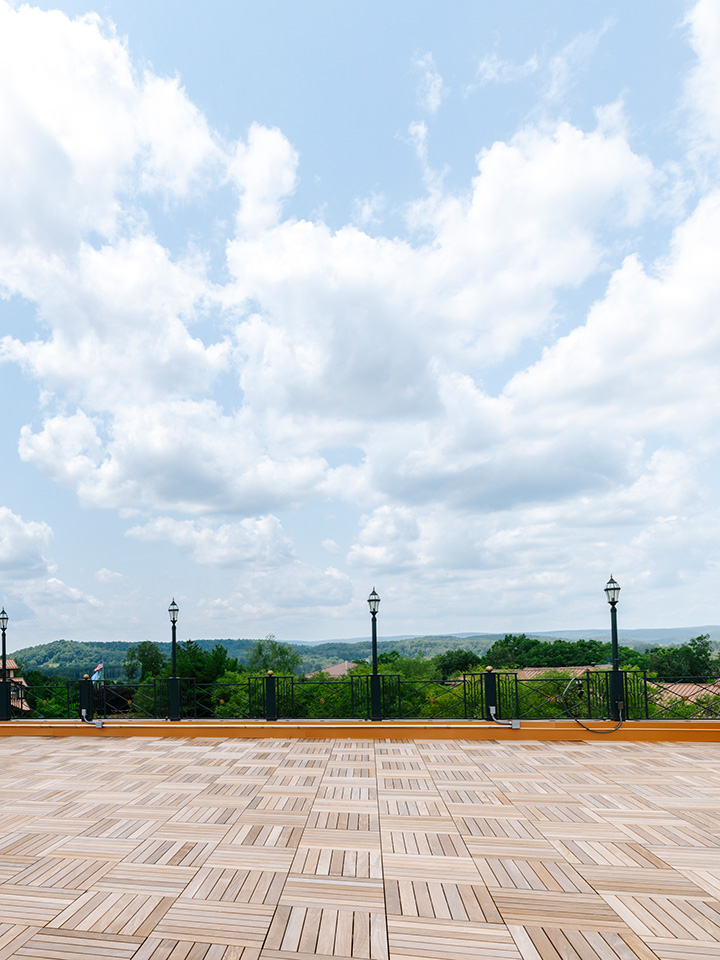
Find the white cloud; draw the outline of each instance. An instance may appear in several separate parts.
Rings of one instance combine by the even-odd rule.
[[[239,230],[250,235],[276,225],[280,217],[282,200],[294,191],[297,181],[298,154],[280,130],[252,123],[249,131],[247,142],[238,141],[228,171],[241,193],[241,201],[237,216],[237,222]]]
[[[379,225],[381,222],[380,214],[384,211],[387,203],[386,198],[380,194],[372,193],[371,195],[362,199],[356,198],[353,205],[353,220],[358,226],[363,227],[375,225]]]
[[[443,101],[449,94],[442,77],[438,71],[431,53],[426,51],[424,54],[417,56],[413,62],[413,66],[421,75],[417,93],[418,102],[422,109],[433,115],[437,113]]]
[[[279,520],[271,515],[263,517],[250,518],[234,523],[213,524],[208,522],[186,520],[181,521],[166,517],[159,517],[144,525],[132,527],[125,532],[127,536],[146,541],[165,540],[190,553],[197,563],[223,567],[250,566],[254,569],[271,567],[289,562],[293,557],[294,552],[291,540],[286,535]]]
[[[96,251],[84,246],[77,270],[66,277],[64,297],[81,311],[63,307],[61,283],[48,284],[47,308],[56,326],[51,340],[4,340],[2,353],[81,406],[76,412],[47,416],[41,430],[23,429],[19,453],[51,476],[75,488],[84,504],[129,510],[146,507],[194,512],[231,511],[253,516],[296,503],[337,484],[317,450],[329,444],[353,442],[369,450],[368,428],[377,417],[399,420],[407,437],[434,431],[454,369],[473,370],[511,354],[526,339],[548,328],[557,288],[579,284],[602,263],[601,227],[610,210],[618,222],[637,224],[650,203],[653,172],[649,162],[633,154],[621,133],[584,133],[565,123],[551,129],[527,128],[510,143],[497,143],[481,154],[469,197],[442,195],[412,213],[432,239],[415,247],[400,239],[373,238],[351,226],[333,233],[325,224],[288,220],[249,236],[245,232],[227,246],[231,283],[216,293],[227,311],[243,312],[251,302],[262,306],[235,327],[233,348],[226,337],[207,347],[189,334],[185,318],[210,291],[196,267],[173,263],[156,242],[141,238]],[[243,393],[242,407],[228,413],[211,399],[189,399],[211,389],[215,377],[234,364]]]
[[[95,572],[95,578],[99,583],[108,584],[122,582],[125,578],[121,573],[105,568],[101,568]]]
[[[586,72],[589,67],[591,59],[603,36],[615,25],[614,21],[607,19],[600,28],[580,33],[573,38],[563,49],[560,53],[551,58],[549,65],[549,77],[545,92],[545,96],[547,100],[556,102],[562,100],[577,81],[578,74]]]
[[[538,71],[540,64],[537,56],[533,55],[521,64],[499,58],[494,52],[482,58],[477,67],[476,74],[482,84],[492,83],[498,83],[502,84],[516,82]]]
[[[372,515],[363,518],[358,541],[352,546],[348,558],[349,564],[371,569],[390,569],[397,571],[418,565],[422,559],[416,554],[420,531],[418,521],[412,510],[406,507],[396,507],[383,506],[374,511]]]
[[[331,618],[346,610],[353,597],[353,584],[347,574],[333,567],[323,569],[296,559],[291,562],[271,569],[247,572],[239,583],[237,589],[228,596],[202,599],[199,605],[204,614],[224,622],[235,620],[245,624],[259,624],[261,631],[268,622],[290,620],[308,613]],[[324,629],[319,622],[316,629]]]
[[[685,89],[685,100],[691,119],[689,135],[699,173],[709,160],[711,167],[707,173],[701,171],[701,179],[712,182],[718,171],[718,149],[720,142],[720,105],[717,94],[720,83],[720,10],[714,0],[699,0],[688,9],[686,20],[690,33],[690,40],[696,55],[696,61],[686,78]]]
[[[131,201],[137,186],[182,196],[208,166],[218,162],[219,153],[198,110],[188,101],[178,83],[149,74],[138,78],[125,45],[94,13],[72,20],[59,11],[44,12],[25,5],[17,7],[0,3],[0,127],[7,135],[0,160],[0,249],[5,268],[0,275],[8,283],[13,273],[6,266],[38,255],[70,257],[83,231],[96,231],[105,238],[114,236],[125,215],[123,198]]]
[[[18,647],[18,637],[24,637],[27,622],[40,617],[55,630],[71,624],[78,625],[88,610],[100,608],[97,599],[78,588],[69,585],[56,576],[57,566],[46,554],[54,539],[53,529],[44,521],[26,521],[4,505],[0,510],[0,575],[2,579],[2,596],[0,602],[6,609],[12,621],[11,647]]]
[[[35,521],[25,521],[3,505],[0,509],[0,569],[4,577],[13,580],[21,580],[38,577],[46,573],[52,568],[44,555],[53,538],[53,531],[47,523]]]

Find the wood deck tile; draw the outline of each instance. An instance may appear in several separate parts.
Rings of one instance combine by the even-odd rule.
[[[44,888],[25,887],[3,884],[0,890],[0,917],[4,923],[37,926],[44,926],[54,921],[78,896],[77,891],[70,892]]]
[[[383,868],[385,877],[395,879],[413,879],[419,876],[429,879],[452,880],[471,882],[480,882],[481,878],[476,865],[472,858],[423,856],[401,854],[383,853]]]
[[[91,932],[83,932],[46,928],[37,932],[18,948],[11,957],[26,960],[131,960],[144,940],[140,937],[117,936]]]
[[[219,867],[229,867],[239,869],[255,869],[287,872],[292,864],[295,854],[295,850],[291,848],[257,847],[250,846],[224,844],[216,846],[205,862],[208,866]]]
[[[10,922],[0,922],[0,960],[6,960],[17,953],[16,952],[26,941],[34,936],[40,928],[36,926],[32,926],[23,924],[17,924]]]
[[[523,956],[523,960],[539,958],[539,960],[656,960],[655,955],[640,941],[631,935],[622,935],[611,932],[601,932],[589,930],[572,930],[546,926],[510,926],[510,931]]]
[[[707,891],[677,870],[665,869],[652,870],[637,866],[628,867],[584,865],[576,867],[577,871],[595,890],[602,892],[640,894],[649,892],[687,897],[707,898]]]
[[[506,924],[547,924],[554,927],[576,929],[613,930],[617,932],[629,932],[629,926],[618,914],[607,901],[598,895],[557,893],[489,888],[496,906]]]
[[[374,913],[384,913],[385,907],[384,888],[381,880],[359,880],[355,878],[339,878],[299,876],[289,876],[285,884],[282,893],[282,904],[312,907],[323,906],[344,910],[356,908]]]
[[[422,918],[411,919],[388,917],[389,948],[391,960],[469,960],[524,960],[507,927],[501,924],[492,924],[429,920]]]
[[[241,903],[212,902],[178,898],[152,931],[152,936],[186,941],[260,948],[263,944],[275,911],[273,905]]]
[[[261,958],[293,958],[297,960],[307,957],[328,957],[370,960],[388,960],[387,936],[382,915],[359,910],[338,910],[324,907],[280,906],[276,913],[266,939]]]
[[[277,903],[285,881],[285,874],[272,871],[203,867],[195,875],[183,892],[183,899],[197,899],[206,901],[245,902],[272,904]]]
[[[198,868],[152,864],[138,864],[130,862],[122,862],[117,864],[108,864],[107,872],[90,884],[95,890],[118,890],[158,895],[165,897],[178,897],[198,872]]]
[[[175,940],[168,938],[163,939],[153,938],[148,938],[133,957],[133,960],[259,960],[259,948],[251,948]]]

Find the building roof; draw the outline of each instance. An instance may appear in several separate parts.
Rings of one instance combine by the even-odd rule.
[[[561,672],[565,675],[570,676],[580,676],[589,671],[605,670],[609,669],[609,665],[601,665],[570,666],[556,667],[552,666],[532,667],[528,667],[514,671],[521,680],[538,678],[551,671]]]
[[[310,677],[318,675],[320,673],[324,673],[330,676],[335,677],[345,676],[350,670],[356,666],[355,661],[343,660],[343,661],[317,671],[307,674],[306,676]]]

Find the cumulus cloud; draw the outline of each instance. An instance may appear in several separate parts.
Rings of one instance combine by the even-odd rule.
[[[0,511],[0,569],[5,577],[16,579],[34,578],[50,571],[51,566],[43,553],[53,540],[53,531],[47,523],[35,521],[25,521],[6,506],[1,506]]]
[[[604,226],[609,215],[619,224],[636,225],[651,205],[654,171],[647,160],[634,154],[622,133],[599,130],[586,133],[566,123],[544,128],[528,126],[509,142],[493,144],[478,155],[478,174],[464,195],[445,194],[438,185],[408,211],[409,224],[425,238],[417,244],[400,238],[371,237],[353,225],[334,231],[321,222],[282,219],[282,201],[296,186],[299,157],[281,131],[256,124],[225,153],[176,80],[134,75],[127,48],[95,18],[72,22],[59,14],[58,29],[45,34],[67,76],[63,81],[71,101],[76,78],[66,50],[79,43],[95,65],[113,64],[102,76],[111,89],[107,110],[133,120],[134,147],[108,191],[118,216],[133,188],[188,192],[191,178],[220,163],[238,191],[237,233],[227,244],[228,283],[210,283],[202,256],[175,258],[143,228],[97,247],[81,236],[86,225],[77,221],[73,260],[48,258],[36,244],[22,268],[12,270],[12,291],[34,299],[51,326],[51,336],[3,340],[0,356],[17,363],[63,401],[38,427],[23,428],[20,456],[76,491],[84,504],[130,510],[148,508],[199,513],[228,511],[255,517],[337,489],[337,479],[317,450],[338,441],[369,449],[368,426],[376,417],[413,424],[410,435],[434,430],[455,371],[466,376],[513,353],[528,338],[548,329],[558,288],[580,284],[602,265]],[[191,328],[208,305],[240,320],[201,340]],[[82,111],[66,115],[63,135],[82,144],[90,135]],[[215,382],[232,370],[240,389],[221,404],[213,396]],[[189,137],[194,146],[172,167],[178,139]],[[24,38],[21,13],[4,11],[8,25]],[[57,140],[57,119],[40,114],[37,122]],[[419,152],[426,165],[424,124],[415,124]],[[147,120],[168,106],[163,124]],[[41,70],[35,85],[49,84]]]
[[[696,171],[707,184],[717,174],[718,150],[720,143],[720,106],[718,102],[717,91],[720,84],[720,10],[712,0],[699,0],[688,10],[686,21],[690,36],[690,40],[696,55],[696,60],[686,79],[685,86],[685,105],[690,115],[689,136],[695,159]],[[705,171],[705,165],[710,162],[710,171]]]
[[[293,556],[294,552],[291,540],[286,536],[278,519],[270,515],[265,517],[245,519],[236,523],[215,524],[189,520],[181,521],[166,517],[159,517],[144,525],[136,526],[127,530],[127,536],[146,541],[163,540],[191,553],[195,561],[201,564],[226,567],[251,565],[255,568],[270,567],[288,562]]]
[[[182,195],[220,156],[202,115],[188,100],[177,82],[148,74],[138,77],[126,46],[95,13],[73,20],[59,11],[44,12],[28,6],[0,3],[0,127],[8,135],[0,162],[0,249],[3,253],[5,282],[9,279],[8,262],[20,264],[35,255],[71,256],[82,233],[91,230],[112,238],[124,219],[124,197],[140,188]]]
[[[289,563],[269,569],[251,570],[244,576],[235,591],[221,597],[207,597],[200,601],[199,607],[203,614],[214,620],[247,623],[266,623],[271,618],[281,622],[287,618],[293,623],[298,616],[309,613],[331,619],[346,610],[354,595],[353,583],[347,574],[334,567],[321,568],[298,559]]]
[[[43,521],[25,520],[5,505],[0,510],[0,575],[2,579],[2,605],[6,608],[13,625],[11,643],[17,647],[17,635],[23,636],[25,623],[41,613],[46,615],[51,610],[54,629],[82,618],[89,609],[98,609],[100,605],[96,598],[82,590],[66,583],[56,575],[58,566],[46,554],[54,540],[53,529]]]
[[[228,174],[238,187],[241,197],[237,218],[238,229],[242,232],[252,234],[276,225],[280,217],[282,200],[294,191],[297,179],[298,154],[281,131],[276,128],[268,128],[256,123],[251,125],[246,142],[238,141],[228,168]]]

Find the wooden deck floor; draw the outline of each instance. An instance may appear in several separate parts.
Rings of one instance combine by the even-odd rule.
[[[0,740],[0,960],[307,960],[324,957],[388,960],[718,960],[720,956],[720,744],[457,741],[163,739],[153,738],[104,739],[13,737]]]

